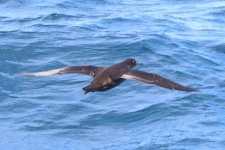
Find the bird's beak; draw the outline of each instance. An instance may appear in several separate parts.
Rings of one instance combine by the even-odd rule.
[[[143,63],[141,63],[137,62],[136,65],[139,66],[143,66]]]

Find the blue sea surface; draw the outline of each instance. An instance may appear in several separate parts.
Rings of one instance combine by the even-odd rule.
[[[0,150],[126,150],[140,149],[145,150],[155,149],[170,150],[203,150],[208,149],[221,150],[225,149],[225,0],[219,0],[89,0],[0,0]],[[84,94],[82,88],[89,84],[93,78],[77,74],[58,75],[47,77],[21,77],[16,74],[40,71],[75,65],[86,65],[109,66],[128,58],[134,58],[145,65],[134,68],[140,70],[155,73],[187,86],[195,88],[200,92],[185,92],[170,90],[134,81],[127,81],[110,91]]]

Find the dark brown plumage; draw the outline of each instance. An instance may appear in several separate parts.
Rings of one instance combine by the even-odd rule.
[[[74,66],[62,68],[51,70],[40,72],[31,73],[25,74],[20,74],[23,76],[49,76],[57,74],[76,73],[88,75],[94,77],[93,81],[87,86],[82,89],[86,92],[84,93],[99,91],[105,91],[113,88],[125,81],[126,79],[137,80],[145,83],[152,84],[163,87],[168,89],[172,89],[182,91],[188,91],[186,92],[197,91],[195,89],[185,86],[182,85],[165,78],[160,76],[159,75],[131,69],[132,68],[137,65],[142,65],[137,63],[135,59],[127,59],[127,60],[109,67],[84,66]]]

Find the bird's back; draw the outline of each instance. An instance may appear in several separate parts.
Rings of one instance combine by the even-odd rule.
[[[126,65],[122,63],[118,63],[105,69],[98,74],[97,75],[93,80],[91,83],[91,84],[84,88],[82,89],[88,92],[90,91],[94,91],[107,87],[112,86],[124,73],[129,71],[129,69]]]

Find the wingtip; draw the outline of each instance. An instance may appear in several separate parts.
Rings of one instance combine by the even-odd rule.
[[[199,90],[197,89],[193,89],[189,92],[199,92]]]
[[[17,74],[17,76],[32,76],[34,75],[28,74]]]
[[[199,90],[197,89],[192,88],[188,87],[185,87],[187,88],[183,91],[190,92],[199,92]]]

